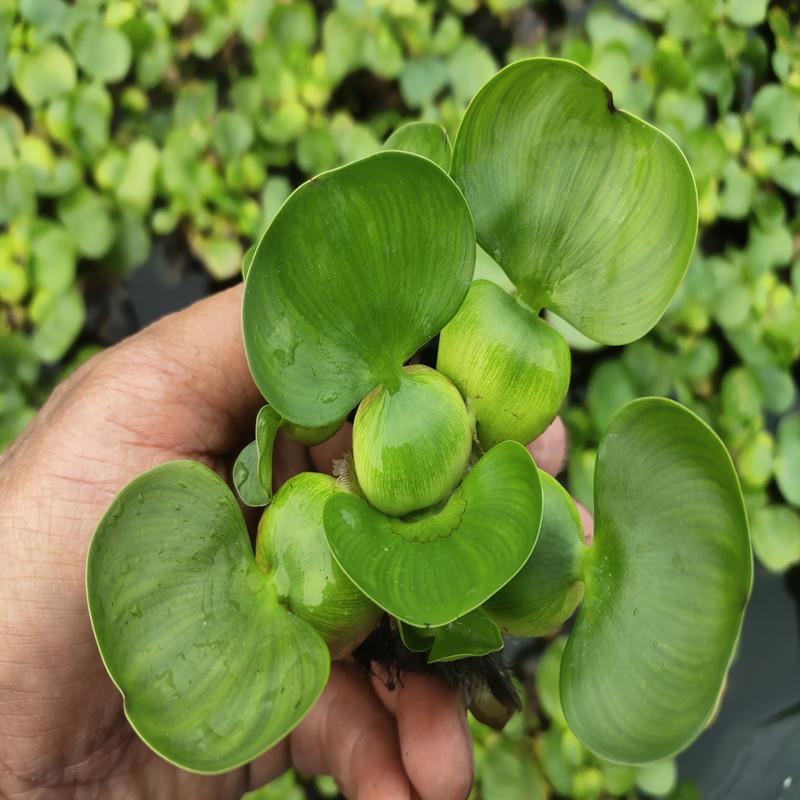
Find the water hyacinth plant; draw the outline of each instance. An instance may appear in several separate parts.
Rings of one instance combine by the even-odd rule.
[[[244,264],[243,335],[250,371],[267,404],[258,415],[255,438],[238,458],[233,479],[244,503],[265,507],[254,549],[234,494],[218,476],[195,462],[170,462],[147,472],[122,490],[99,525],[86,564],[89,607],[98,646],[134,728],[155,751],[183,768],[209,773],[228,770],[257,756],[295,727],[325,687],[331,659],[352,652],[385,614],[409,650],[428,654],[429,663],[480,657],[503,648],[502,632],[535,637],[553,632],[578,610],[560,665],[560,694],[566,721],[583,744],[602,758],[634,765],[672,756],[699,734],[714,712],[736,644],[752,580],[752,560],[745,508],[730,456],[711,428],[679,404],[662,398],[637,399],[615,415],[599,446],[594,479],[595,537],[587,547],[574,503],[556,481],[539,470],[525,445],[548,426],[567,394],[570,348],[540,314],[549,309],[590,339],[607,344],[630,343],[654,327],[685,273],[697,231],[697,196],[690,168],[668,136],[615,106],[610,90],[572,62],[534,58],[513,63],[485,84],[468,108],[452,149],[442,129],[423,122],[397,130],[383,151],[317,176],[291,194]],[[327,439],[354,410],[353,454],[340,465],[338,479],[302,472],[272,495],[272,447],[277,430],[305,444]],[[414,356],[439,333],[435,370]],[[484,271],[505,280],[476,280],[476,253]]]

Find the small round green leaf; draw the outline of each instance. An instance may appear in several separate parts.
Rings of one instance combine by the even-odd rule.
[[[263,489],[259,480],[258,471],[259,460],[257,443],[254,439],[241,451],[234,464],[232,472],[233,483],[242,502],[251,507],[262,507],[268,504],[271,496],[271,492],[267,492]]]
[[[383,150],[398,150],[416,154],[428,158],[446,171],[449,170],[452,150],[446,131],[442,126],[434,123],[420,121],[408,123],[400,127],[389,136],[383,146]]]
[[[760,562],[771,571],[781,572],[800,561],[800,514],[788,506],[782,505],[769,505],[755,512],[752,522],[752,535],[754,551]]]
[[[623,344],[639,338],[657,322],[685,273],[696,237],[698,213],[695,183],[684,155],[668,137],[633,115],[615,108],[609,89],[573,62],[542,58],[516,61],[493,77],[474,98],[464,117],[454,146],[451,173],[464,192],[475,219],[478,242],[503,267],[529,306],[550,308],[591,339],[610,344]]]
[[[342,493],[334,496],[325,504],[324,527],[333,553],[347,575],[368,597],[398,619],[419,627],[444,625],[472,611],[513,577],[530,555],[538,535],[542,510],[542,492],[537,470],[526,448],[515,442],[503,442],[483,456],[444,505],[403,518],[386,517],[360,498]]]
[[[461,305],[474,269],[475,255],[474,227],[463,196],[445,173],[426,158],[388,150],[320,175],[300,187],[286,202],[257,246],[247,277],[243,305],[243,328],[246,353],[256,384],[273,407],[286,419],[303,426],[319,427],[343,418],[376,384],[396,381],[402,363],[443,327]]]
[[[72,90],[76,83],[76,71],[72,59],[63,49],[53,42],[47,42],[40,49],[21,55],[14,74],[14,84],[18,92],[27,103],[33,106],[39,106]]]
[[[87,23],[80,28],[77,34],[75,44],[75,53],[79,65],[89,76],[105,83],[117,82],[125,76],[130,66],[132,57],[131,46],[126,36],[117,30],[93,23]]]
[[[124,697],[126,715],[141,738],[160,755],[183,768],[204,773],[224,772],[251,760],[288,733],[299,722],[323,690],[329,671],[329,652],[322,638],[308,625],[278,605],[275,588],[256,566],[245,523],[233,495],[217,474],[197,463],[176,460],[152,469],[126,486],[103,517],[90,547],[87,565],[87,595],[93,628],[104,663]]]
[[[582,559],[586,551],[581,521],[573,499],[552,476],[540,471],[543,494],[543,513],[540,533],[535,549],[519,573],[497,593],[484,603],[483,608],[494,621],[507,633],[518,636],[543,636],[551,633],[563,624],[573,613],[583,597]]]
[[[615,416],[600,445],[595,476],[595,538],[584,560],[585,596],[562,661],[561,698],[569,726],[588,747],[608,760],[640,764],[664,758],[680,750],[699,734],[713,713],[737,640],[752,581],[752,559],[745,508],[731,459],[720,440],[700,419],[678,404],[663,398],[644,398],[628,404]]]

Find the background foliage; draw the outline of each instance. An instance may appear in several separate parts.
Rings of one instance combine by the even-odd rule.
[[[337,0],[330,2],[235,0],[0,0],[0,449],[14,439],[58,380],[104,341],[94,321],[97,296],[125,287],[132,272],[150,257],[154,240],[191,253],[215,282],[236,277],[243,254],[290,192],[304,177],[374,151],[393,126],[412,117],[439,120],[453,134],[472,93],[505,62],[530,54],[558,54],[581,63],[612,88],[616,104],[658,124],[681,144],[696,174],[701,212],[699,245],[684,285],[654,332],[626,348],[599,348],[567,329],[575,354],[574,378],[566,418],[572,437],[568,479],[572,492],[591,508],[591,475],[598,438],[618,406],[641,394],[665,394],[686,403],[716,428],[733,454],[747,496],[756,553],[768,568],[779,571],[800,560],[800,413],[797,394],[800,355],[800,11],[792,0],[621,0],[613,4],[575,0]],[[616,793],[606,767],[583,753],[547,704],[540,674],[539,700],[505,737],[477,731],[479,778],[476,797],[514,797],[502,781],[509,775],[585,798]]]

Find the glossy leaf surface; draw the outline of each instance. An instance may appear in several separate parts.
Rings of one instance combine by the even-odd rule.
[[[324,510],[324,526],[331,548],[341,567],[364,593],[396,618],[420,627],[444,625],[476,608],[510,579],[526,561],[535,544],[541,520],[542,497],[538,471],[526,449],[516,442],[503,442],[484,455],[443,506],[403,518],[386,517],[359,497],[339,493],[329,500]]]
[[[540,470],[539,474],[543,491],[543,513],[540,533],[535,549],[519,573],[496,594],[484,602],[483,609],[507,633],[517,636],[545,636],[561,626],[574,612],[583,596],[582,560],[586,552],[581,521],[575,503],[555,478]]]
[[[274,587],[256,567],[244,519],[230,490],[214,472],[195,462],[174,461],[152,469],[128,484],[110,506],[91,544],[87,567],[87,591],[92,624],[104,664],[125,698],[125,713],[142,740],[166,759],[186,769],[207,773],[226,771],[257,756],[291,730],[319,696],[327,680],[330,660],[325,642],[311,627],[278,605]]]
[[[440,125],[433,123],[420,121],[405,124],[393,132],[387,139],[383,146],[384,150],[398,150],[413,153],[428,158],[447,172],[450,166],[452,149],[445,129]]]
[[[377,387],[359,405],[353,425],[353,459],[360,488],[371,504],[386,515],[399,516],[432,506],[448,497],[464,476],[473,446],[473,419],[456,387],[442,373],[417,363],[403,368],[398,386],[392,391],[383,386]]]
[[[590,749],[613,761],[637,763],[653,761],[677,752],[700,733],[714,709],[738,636],[752,581],[752,559],[746,514],[731,459],[717,436],[691,412],[667,399],[646,398],[628,404],[615,416],[599,447],[595,477],[595,538],[584,560],[585,596],[563,658],[561,677],[561,700],[571,728]]]
[[[266,492],[261,485],[258,474],[258,450],[257,443],[254,439],[241,451],[234,464],[232,472],[233,483],[240,498],[244,504],[253,507],[263,507],[269,502],[271,494]]]
[[[697,198],[692,174],[682,153],[669,138],[636,117],[615,108],[609,89],[574,63],[543,58],[516,61],[496,75],[476,95],[465,114],[454,146],[451,173],[465,194],[474,217],[479,244],[503,267],[529,306],[551,308],[588,337],[611,345],[638,339],[658,321],[686,270],[697,230]]]
[[[480,607],[461,617],[438,628],[420,628],[398,621],[398,628],[402,641],[408,649],[414,652],[429,652],[428,663],[446,662],[471,657],[479,657],[502,649],[503,645],[502,635],[498,627]]]
[[[258,245],[247,277],[243,305],[243,325],[246,354],[257,385],[272,406],[285,418],[299,425],[319,427],[343,418],[376,384],[396,382],[401,364],[448,322],[463,300],[474,269],[475,245],[472,218],[460,191],[442,170],[423,157],[387,150],[317,177],[298,188],[283,206]]]
[[[438,629],[428,657],[428,663],[447,662],[463,658],[483,656],[503,648],[503,640],[500,630],[482,609],[478,608]]]
[[[269,575],[283,605],[318,631],[328,644],[333,659],[345,655],[361,642],[375,625],[382,613],[345,575],[332,555],[324,532],[322,518],[325,502],[339,490],[336,479],[321,473],[303,472],[291,478],[281,487],[264,513],[259,524],[256,546],[256,560],[262,571]]]
[[[526,444],[534,439],[552,422],[565,398],[570,379],[570,351],[562,336],[517,299],[492,282],[478,279],[472,283],[462,306],[440,335],[437,369],[450,378],[469,402],[469,409],[475,413],[478,439],[486,450],[499,442],[510,439]]]

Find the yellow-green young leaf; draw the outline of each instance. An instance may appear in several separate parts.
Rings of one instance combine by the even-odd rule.
[[[473,421],[459,392],[444,375],[424,365],[411,365],[403,368],[398,386],[377,386],[359,405],[353,425],[353,459],[359,486],[370,503],[385,514],[400,516],[432,506],[448,497],[464,476],[473,446]]]
[[[275,587],[256,566],[248,532],[236,500],[218,475],[197,462],[175,461],[154,468],[128,484],[116,498],[101,521],[91,545],[87,563],[87,592],[91,621],[104,664],[124,698],[126,714],[136,732],[154,751],[182,768],[204,773],[220,773],[249,762],[287,734],[302,718],[321,693],[329,673],[329,653],[324,641],[309,625],[279,605]]]
[[[446,171],[449,170],[452,150],[446,131],[442,126],[434,123],[419,121],[406,124],[400,127],[389,136],[383,146],[383,150],[398,150],[413,153],[428,158]]]
[[[317,428],[343,418],[376,384],[396,382],[403,362],[445,325],[461,305],[474,269],[475,242],[472,218],[460,191],[443,171],[424,157],[388,150],[320,175],[300,187],[285,203],[257,246],[247,277],[243,303],[243,330],[247,357],[256,383],[264,396],[285,419],[300,425]]]
[[[515,62],[497,74],[478,93],[467,110],[454,145],[451,173],[463,191],[474,217],[479,244],[502,266],[530,306],[550,308],[591,339],[610,344],[623,344],[639,338],[658,321],[686,271],[697,231],[697,196],[691,171],[681,151],[668,137],[641,120],[615,107],[609,89],[576,64],[560,60],[537,58]]]
[[[800,514],[788,506],[782,505],[772,505],[759,509],[753,516],[752,525],[753,548],[760,562],[771,571],[781,572],[796,563],[800,562]]]
[[[570,376],[570,351],[562,336],[517,299],[492,282],[478,279],[472,283],[462,307],[441,333],[436,367],[452,380],[469,403],[477,422],[477,435],[484,449],[509,439],[528,444],[552,422],[565,398]]]
[[[540,471],[543,494],[543,512],[541,528],[535,549],[523,567],[511,581],[484,603],[483,608],[494,621],[507,633],[518,636],[544,636],[559,628],[574,612],[583,597],[582,559],[586,550],[581,522],[574,501],[553,477]]]
[[[322,518],[325,502],[339,490],[336,480],[328,475],[304,472],[294,476],[282,486],[261,518],[256,545],[256,560],[262,570],[270,576],[283,605],[314,628],[328,644],[333,659],[344,656],[353,650],[375,626],[382,613],[345,575],[332,555],[324,532]]]
[[[542,492],[537,470],[526,448],[515,442],[500,443],[482,457],[443,506],[403,518],[386,517],[363,499],[340,492],[329,499],[324,510],[324,528],[333,553],[343,570],[366,595],[396,618],[418,627],[444,625],[474,610],[514,576],[529,556],[538,537],[542,508]]]
[[[569,725],[586,746],[606,759],[626,763],[645,763],[667,757],[689,744],[702,730],[713,712],[737,641],[752,582],[752,557],[745,509],[733,465],[721,441],[699,418],[678,404],[662,398],[646,398],[629,403],[614,418],[604,436],[598,452],[595,478],[595,540],[584,559],[585,596],[563,658],[561,673],[561,700]]]

